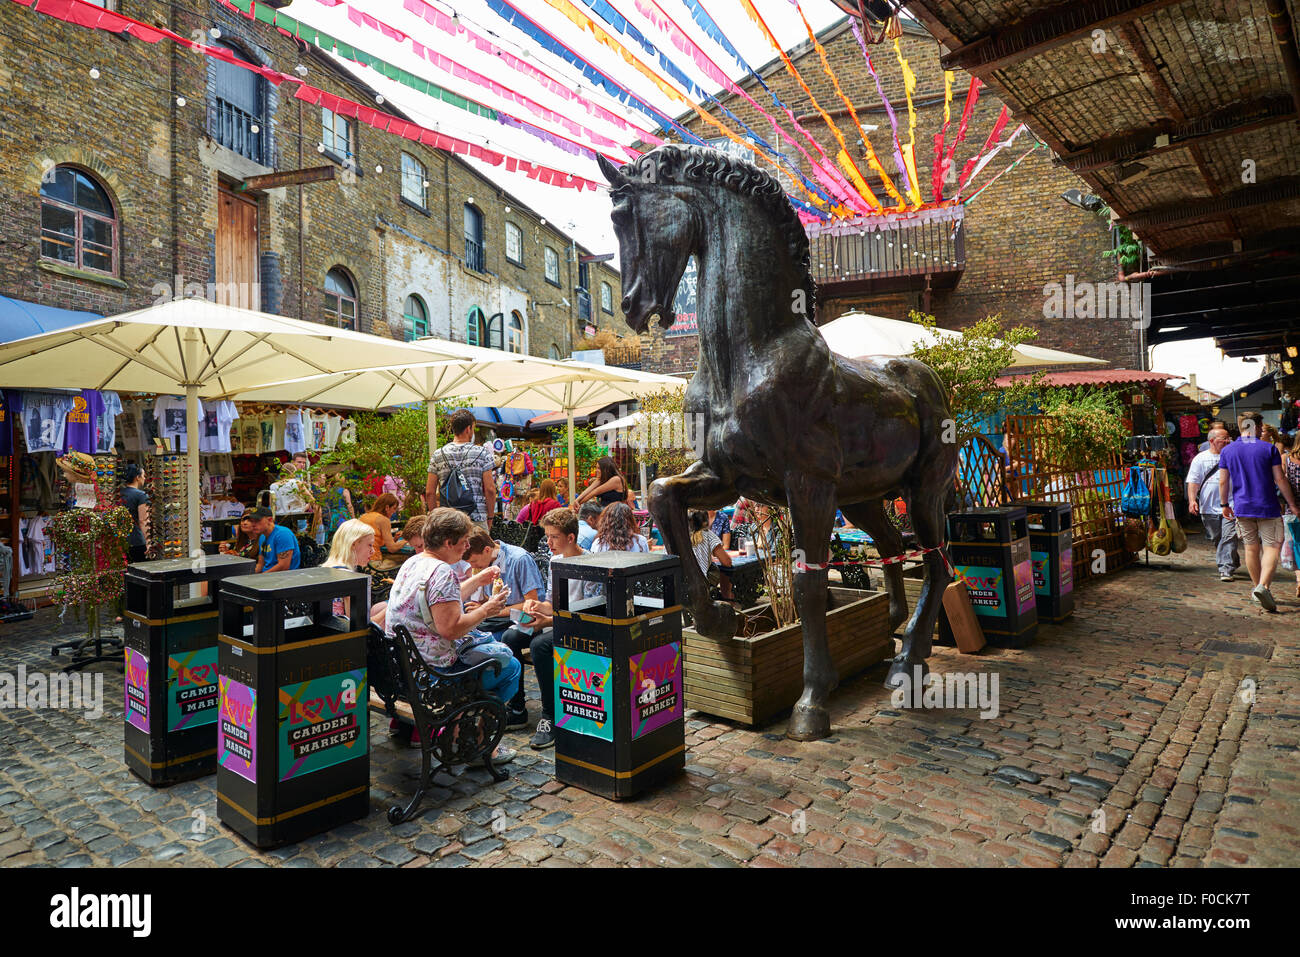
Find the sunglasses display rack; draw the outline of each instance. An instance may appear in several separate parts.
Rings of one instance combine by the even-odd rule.
[[[146,472],[147,491],[150,497],[148,541],[148,554],[151,559],[184,557],[188,554],[186,546],[188,523],[187,496],[188,483],[191,479],[185,454],[157,454],[148,458]]]

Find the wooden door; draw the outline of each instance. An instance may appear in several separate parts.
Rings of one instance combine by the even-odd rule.
[[[217,302],[254,310],[260,310],[260,285],[258,265],[258,207],[255,200],[237,194],[223,187],[219,191],[219,211],[216,244],[216,265],[212,298]]]

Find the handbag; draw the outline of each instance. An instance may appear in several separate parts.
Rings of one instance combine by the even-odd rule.
[[[1151,493],[1142,476],[1142,468],[1133,466],[1129,471],[1128,483],[1122,492],[1121,501],[1121,510],[1124,515],[1135,517],[1145,517],[1150,514],[1151,506]]]

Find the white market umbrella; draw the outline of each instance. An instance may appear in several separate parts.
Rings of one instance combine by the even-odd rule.
[[[918,344],[932,345],[945,340],[960,339],[960,332],[938,328],[930,331],[914,323],[857,312],[850,312],[818,328],[833,351],[848,358],[859,358],[871,356],[910,356]],[[1015,358],[1009,368],[1069,364],[1105,364],[1105,360],[1029,345],[1016,346]]]
[[[463,358],[420,361],[419,351],[428,348],[431,358],[447,344],[440,340],[422,339],[407,345],[414,351],[401,369],[355,367],[345,372],[302,377],[240,392],[241,399],[257,401],[309,401],[375,409],[416,402],[427,402],[430,416],[430,456],[435,450],[435,402],[450,398],[463,398],[471,405],[503,408],[552,409],[566,413],[570,461],[573,457],[573,416],[577,411],[635,398],[666,387],[685,388],[681,378],[568,360],[552,360],[457,344]],[[574,473],[570,468],[570,502],[574,494]]]
[[[0,344],[0,379],[7,387],[33,389],[55,387],[185,394],[188,463],[194,480],[188,483],[189,548],[199,548],[198,457],[197,398],[233,396],[270,381],[336,372],[360,366],[401,368],[412,359],[411,345],[370,335],[197,299],[183,299]],[[436,355],[429,345],[417,354],[421,360],[462,358],[465,348],[448,341]],[[302,401],[301,393],[288,401]]]

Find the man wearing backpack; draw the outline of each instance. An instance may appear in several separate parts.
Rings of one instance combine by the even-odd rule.
[[[1220,454],[1230,441],[1226,428],[1214,427],[1208,433],[1208,448],[1198,453],[1189,465],[1186,480],[1189,511],[1201,518],[1209,539],[1214,546],[1221,581],[1230,582],[1240,565],[1236,525],[1234,520],[1223,515],[1219,500],[1219,487]]]
[[[454,439],[436,451],[430,460],[425,495],[425,507],[430,510],[440,506],[454,508],[466,513],[472,521],[486,525],[496,508],[496,495],[493,456],[487,449],[473,442],[475,419],[468,409],[457,409],[450,419]]]

